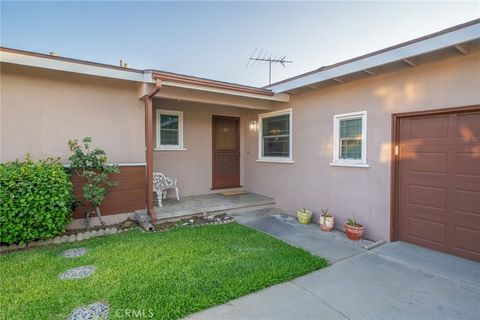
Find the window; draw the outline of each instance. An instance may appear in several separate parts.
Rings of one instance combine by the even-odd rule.
[[[156,110],[156,150],[183,150],[183,112],[178,111]]]
[[[332,165],[356,166],[363,167],[369,167],[366,163],[367,114],[367,111],[353,113],[334,115],[334,152]]]
[[[259,157],[258,161],[287,162],[292,162],[292,131],[291,133],[292,122],[291,115],[292,113],[290,109],[259,115],[259,123],[260,127],[259,134]]]

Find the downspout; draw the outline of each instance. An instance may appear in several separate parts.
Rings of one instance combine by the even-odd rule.
[[[145,136],[146,150],[146,181],[147,185],[146,189],[147,195],[146,199],[147,201],[147,212],[151,219],[152,224],[155,224],[157,219],[156,214],[153,207],[153,97],[160,91],[162,87],[162,83],[160,79],[156,79],[155,86],[154,90],[150,93],[146,95],[144,99],[145,103]]]

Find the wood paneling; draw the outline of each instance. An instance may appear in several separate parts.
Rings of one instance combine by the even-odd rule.
[[[117,182],[116,186],[108,187],[108,192],[101,207],[102,215],[110,215],[131,212],[140,209],[144,209],[146,206],[146,191],[145,166],[124,166],[120,168],[120,173],[110,175],[111,179]],[[76,175],[72,175],[71,181],[72,180],[75,198],[83,202],[82,189],[85,179]],[[84,217],[86,210],[90,211],[93,209],[83,206],[77,208],[73,213],[73,219],[79,219]]]

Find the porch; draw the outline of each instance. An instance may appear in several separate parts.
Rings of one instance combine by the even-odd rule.
[[[175,220],[205,213],[236,212],[244,210],[251,210],[274,206],[275,199],[259,194],[246,192],[241,194],[227,195],[219,193],[181,197],[179,202],[175,199],[171,198],[164,200],[162,207],[153,207],[157,221],[164,221]],[[147,209],[135,211],[135,219],[141,223],[152,220],[147,213]]]
[[[243,178],[245,164],[256,156],[256,146],[252,143],[246,145],[246,141],[254,141],[253,125],[259,113],[274,110],[277,103],[288,103],[289,95],[277,94],[269,90],[154,71],[151,76],[156,85],[150,84],[140,88],[145,102],[146,182],[147,187],[146,210],[136,211],[137,220],[149,219],[153,224],[157,220],[172,219],[207,212],[223,211],[274,203],[273,199],[261,195],[249,194],[227,196],[211,193],[217,191],[247,187]],[[163,173],[167,176],[177,178],[182,202],[178,203],[172,200],[165,201],[162,208],[154,207],[153,192],[153,171]]]

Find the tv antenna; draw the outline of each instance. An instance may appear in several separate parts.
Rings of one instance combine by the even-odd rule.
[[[268,62],[269,68],[269,86],[271,83],[272,67],[279,63],[284,69],[287,63],[293,63],[293,61],[286,60],[286,56],[273,56],[263,49],[259,50],[256,47],[249,59],[245,68],[246,70],[250,66],[251,69],[256,65],[267,64]]]

